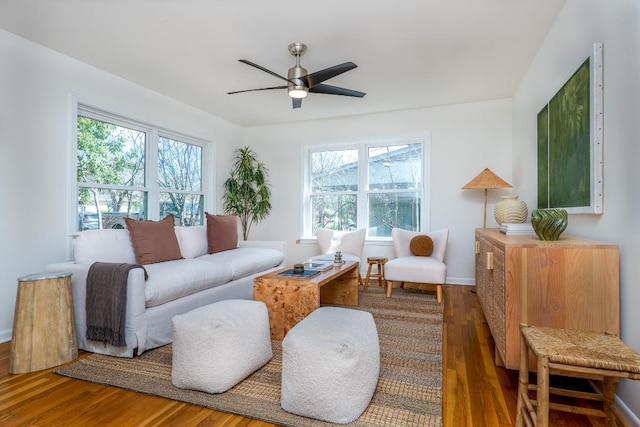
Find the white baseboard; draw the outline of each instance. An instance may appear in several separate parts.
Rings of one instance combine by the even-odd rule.
[[[449,285],[449,284],[454,285],[471,285],[471,286],[475,285],[475,278],[470,278],[450,277],[448,276],[445,283]]]
[[[12,331],[13,330],[10,329],[6,330],[0,331],[0,343],[9,342],[11,339],[12,335]]]
[[[628,426],[633,427],[640,427],[640,418],[632,412],[626,404],[616,395],[615,400],[617,408],[621,416]]]

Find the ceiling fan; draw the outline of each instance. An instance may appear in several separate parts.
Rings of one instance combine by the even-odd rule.
[[[309,92],[315,93],[348,96],[362,98],[366,93],[340,87],[323,84],[324,81],[357,67],[355,63],[351,62],[347,62],[340,64],[309,74],[307,70],[300,65],[300,57],[307,51],[307,45],[300,43],[293,43],[288,46],[288,50],[296,59],[296,65],[289,69],[287,78],[252,62],[241,58],[239,61],[272,75],[287,82],[286,85],[228,92],[229,95],[233,94],[256,91],[279,89],[287,89],[289,95],[292,99],[293,108],[300,108],[302,104],[302,98],[306,97]]]

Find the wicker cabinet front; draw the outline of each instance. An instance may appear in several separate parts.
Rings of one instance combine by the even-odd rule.
[[[523,235],[507,236],[494,229],[476,229],[475,253],[476,291],[484,314],[495,342],[495,363],[511,369],[518,369],[519,357],[519,323],[526,323],[531,325],[544,326],[601,332],[619,333],[619,258],[617,245],[566,236],[555,242],[541,241],[534,235]]]

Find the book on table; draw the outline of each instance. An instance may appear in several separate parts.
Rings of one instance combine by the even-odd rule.
[[[333,261],[321,260],[310,260],[303,263],[305,270],[308,269],[312,270],[325,271],[333,267]]]
[[[321,270],[316,270],[306,269],[302,271],[298,272],[294,271],[294,269],[288,269],[277,274],[278,278],[279,277],[304,278],[308,278],[312,277],[321,273]]]

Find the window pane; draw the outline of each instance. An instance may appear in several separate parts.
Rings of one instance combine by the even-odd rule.
[[[375,190],[400,189],[421,189],[422,167],[421,143],[414,143],[416,144],[392,145],[380,147],[372,147],[368,149],[369,179],[369,190]]]
[[[317,228],[328,228],[336,230],[353,230],[357,228],[357,199],[356,195],[335,194],[337,195],[317,195],[311,196],[312,228],[313,235],[315,235]]]
[[[144,186],[145,166],[144,156],[145,152],[146,133],[78,115],[77,128],[77,181],[85,183],[107,184],[125,186]]]
[[[158,148],[158,173],[159,187],[169,189],[191,191],[201,191],[202,187],[201,170],[202,172],[202,147],[195,145],[185,143],[168,138],[160,137]]]
[[[82,187],[79,189],[78,210],[78,230],[95,229],[99,228],[110,229],[121,229],[125,228],[124,217],[130,217],[136,219],[146,219],[146,193],[141,191],[132,191],[101,189],[89,187]]]
[[[327,191],[358,191],[358,150],[323,151],[311,152],[311,172],[312,192]]]
[[[203,225],[203,196],[199,194],[174,193],[168,193],[160,193],[160,218],[164,218],[168,214],[174,214],[175,225],[186,226]]]
[[[374,237],[391,237],[391,229],[395,227],[411,231],[419,231],[421,202],[419,193],[415,192],[409,192],[407,193],[386,193],[370,194],[368,199],[369,217],[369,224],[368,235]]]

